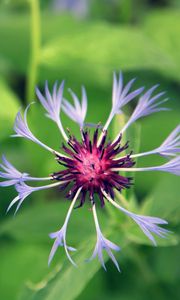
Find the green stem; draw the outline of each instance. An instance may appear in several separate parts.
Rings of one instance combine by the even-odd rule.
[[[40,42],[41,38],[40,29],[40,13],[39,0],[29,0],[30,7],[31,11],[31,52],[29,64],[27,79],[26,102],[29,103],[33,100],[34,95],[34,91],[37,78],[37,72],[40,54]]]

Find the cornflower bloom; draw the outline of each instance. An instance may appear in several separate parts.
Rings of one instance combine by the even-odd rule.
[[[135,172],[157,171],[168,172],[176,175],[180,175],[180,124],[173,130],[161,145],[154,149],[149,151],[135,154],[128,150],[128,142],[122,145],[122,136],[132,123],[141,118],[156,112],[167,110],[167,108],[160,106],[168,100],[164,96],[164,92],[156,93],[157,85],[144,92],[144,87],[131,91],[135,79],[133,79],[124,86],[122,72],[118,77],[115,73],[113,78],[112,107],[108,118],[103,128],[100,130],[98,124],[94,130],[92,139],[86,125],[85,120],[87,109],[87,95],[84,87],[82,87],[82,97],[80,101],[75,93],[69,89],[74,104],[69,103],[63,96],[64,85],[64,81],[58,86],[57,81],[54,85],[52,94],[50,93],[47,81],[45,84],[45,91],[43,95],[37,87],[36,91],[37,97],[44,108],[46,112],[46,116],[56,123],[65,141],[62,147],[62,152],[57,151],[40,141],[31,131],[28,125],[27,115],[30,105],[25,109],[24,114],[18,112],[15,120],[14,129],[15,132],[14,137],[22,137],[30,140],[49,151],[64,168],[48,177],[37,178],[21,172],[14,167],[3,154],[0,175],[1,181],[0,186],[4,187],[14,185],[18,195],[12,200],[7,210],[9,211],[13,205],[17,204],[15,214],[23,202],[28,196],[34,192],[60,186],[62,190],[70,186],[66,196],[71,200],[71,204],[67,213],[63,226],[57,231],[49,235],[54,241],[52,249],[50,253],[48,263],[50,263],[59,247],[64,247],[67,256],[71,263],[76,266],[76,264],[69,253],[77,250],[73,247],[67,245],[66,240],[67,227],[73,208],[82,207],[86,200],[90,202],[96,233],[97,241],[92,255],[89,260],[93,259],[97,256],[104,269],[106,269],[103,257],[103,250],[105,250],[119,271],[121,270],[112,251],[120,251],[119,246],[107,239],[103,234],[100,227],[96,211],[97,201],[94,197],[97,193],[102,209],[107,201],[108,202],[134,221],[155,246],[156,243],[154,235],[164,238],[168,235],[169,231],[161,226],[167,224],[167,221],[157,217],[139,215],[134,213],[119,205],[115,200],[115,190],[120,192],[131,187],[132,183],[132,178],[123,174]],[[109,126],[115,115],[123,113],[122,108],[138,96],[139,100],[130,118],[112,142],[107,140],[108,130]],[[134,166],[136,158],[153,154],[157,154],[165,157],[169,160],[164,164],[139,168]],[[80,128],[81,138],[80,141],[63,128],[60,116],[61,111],[78,124]],[[31,181],[55,181],[52,183],[33,187],[27,183]]]

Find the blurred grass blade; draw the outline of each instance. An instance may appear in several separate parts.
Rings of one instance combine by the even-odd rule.
[[[17,96],[12,92],[8,86],[1,77],[0,79],[0,83],[1,99],[0,118],[1,122],[0,123],[0,139],[7,138],[7,137],[11,132],[12,134],[13,121],[14,123],[15,116],[20,106],[20,103]]]
[[[32,102],[34,94],[35,87],[37,78],[37,72],[40,55],[40,41],[41,37],[40,30],[40,15],[39,0],[29,0],[31,15],[31,52],[30,56],[29,67],[27,75],[27,103]]]

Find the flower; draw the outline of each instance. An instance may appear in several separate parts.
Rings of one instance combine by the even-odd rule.
[[[54,85],[52,94],[50,93],[47,81],[45,84],[45,96],[36,88],[37,97],[42,105],[46,112],[46,116],[55,122],[65,140],[61,152],[56,151],[39,140],[30,130],[27,120],[27,114],[30,104],[25,110],[24,115],[18,112],[15,120],[14,129],[15,132],[14,137],[22,137],[32,141],[50,152],[55,158],[59,164],[64,166],[64,169],[57,172],[52,172],[52,175],[48,177],[33,177],[26,173],[22,173],[15,168],[3,154],[0,174],[1,181],[0,184],[2,187],[13,185],[17,191],[17,195],[11,202],[7,210],[8,212],[14,204],[17,204],[15,214],[28,196],[35,192],[42,190],[60,186],[62,190],[70,186],[66,196],[71,200],[71,204],[67,213],[63,226],[57,231],[50,234],[50,237],[55,240],[49,256],[48,264],[50,264],[56,252],[59,247],[64,247],[67,257],[74,266],[76,265],[69,252],[73,252],[77,249],[66,244],[66,236],[68,223],[73,209],[84,205],[85,201],[90,201],[95,225],[97,240],[92,256],[89,260],[93,259],[97,256],[104,269],[106,269],[103,257],[103,249],[109,255],[119,272],[120,270],[118,263],[112,251],[120,251],[120,247],[106,238],[101,231],[96,211],[97,199],[93,196],[97,194],[102,208],[108,202],[134,221],[154,245],[157,245],[154,236],[155,235],[165,239],[170,231],[160,226],[167,225],[167,221],[157,217],[140,215],[130,211],[115,202],[115,190],[120,192],[131,187],[133,178],[126,175],[129,172],[157,171],[168,172],[176,175],[180,175],[180,124],[173,130],[161,145],[154,149],[146,152],[132,154],[132,151],[128,150],[129,146],[128,142],[122,145],[122,138],[124,133],[132,123],[141,118],[156,112],[168,109],[160,105],[168,100],[164,96],[164,92],[157,93],[153,95],[158,86],[156,85],[144,92],[144,86],[132,91],[130,91],[135,80],[134,78],[123,87],[123,77],[121,72],[118,77],[114,72],[113,80],[112,107],[104,127],[96,125],[92,136],[90,133],[85,120],[87,109],[87,95],[83,86],[81,102],[76,94],[69,89],[74,105],[70,103],[63,97],[64,81],[58,86],[57,81]],[[119,133],[113,141],[107,141],[108,131],[109,126],[114,116],[123,113],[123,107],[138,96],[139,100],[131,116],[123,128],[120,128]],[[138,168],[134,166],[136,158],[154,154],[163,155],[169,160],[161,165],[150,166]],[[81,136],[80,141],[68,131],[67,134],[63,126],[60,117],[62,112],[79,125]],[[36,187],[29,185],[28,181],[53,181],[53,183]]]
[[[74,16],[79,17],[84,17],[88,14],[89,10],[89,1],[87,0],[53,0],[52,2],[52,6],[53,10],[57,12],[60,11],[67,11],[73,14]]]
[[[118,251],[120,251],[120,247],[115,244],[104,237],[100,229],[100,228],[97,216],[95,204],[94,204],[92,208],[93,214],[96,230],[97,238],[97,242],[95,246],[95,248],[91,257],[89,260],[89,261],[93,259],[97,256],[98,256],[99,260],[105,271],[106,271],[106,267],[105,266],[103,257],[102,250],[105,250],[114,263],[119,272],[120,272],[120,269],[118,263],[111,250]]]
[[[86,116],[87,110],[87,97],[86,92],[84,87],[82,87],[82,103],[80,106],[80,102],[78,98],[74,92],[70,89],[69,90],[74,102],[74,108],[65,98],[63,102],[62,108],[66,115],[74,121],[77,122],[83,129],[84,124],[84,120]]]

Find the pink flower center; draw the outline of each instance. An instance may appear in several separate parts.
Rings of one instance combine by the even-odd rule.
[[[87,131],[82,131],[83,141],[79,141],[73,136],[71,136],[68,143],[69,147],[62,146],[68,157],[62,157],[57,155],[58,162],[66,167],[65,170],[54,173],[53,178],[61,181],[65,181],[64,188],[66,188],[68,184],[73,184],[67,195],[68,198],[73,198],[77,190],[81,187],[81,192],[80,207],[84,203],[86,194],[89,193],[90,200],[93,201],[95,192],[99,195],[102,207],[104,204],[104,197],[102,192],[103,190],[110,194],[113,199],[114,195],[114,188],[120,191],[125,188],[129,188],[131,185],[131,178],[123,176],[118,172],[113,170],[114,168],[118,168],[119,170],[124,167],[132,167],[134,163],[131,158],[130,154],[118,159],[114,158],[129,147],[127,142],[124,146],[120,146],[121,138],[121,134],[115,143],[106,143],[107,132],[104,132],[104,134],[100,144],[97,143],[98,135],[98,130],[96,130],[91,142],[89,134]]]

